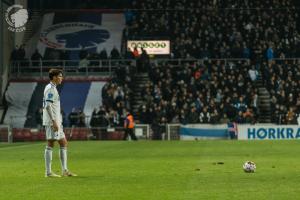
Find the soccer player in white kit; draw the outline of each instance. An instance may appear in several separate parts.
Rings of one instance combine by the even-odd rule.
[[[50,83],[46,86],[44,90],[43,105],[43,124],[45,127],[46,134],[46,138],[48,143],[45,149],[45,155],[44,153],[46,172],[44,177],[62,177],[52,172],[51,168],[52,154],[52,150],[54,146],[55,141],[58,141],[60,148],[59,154],[61,163],[62,171],[62,176],[78,176],[75,174],[70,172],[67,167],[67,141],[65,135],[63,131],[61,111],[60,104],[60,97],[56,87],[62,82],[63,78],[63,74],[61,70],[57,69],[50,69],[49,73]]]

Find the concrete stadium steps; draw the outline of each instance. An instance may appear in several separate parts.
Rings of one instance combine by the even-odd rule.
[[[134,78],[133,80],[134,84],[133,83],[134,87],[132,89],[134,94],[135,94],[131,100],[132,109],[133,115],[135,119],[135,120],[139,121],[139,112],[138,114],[139,107],[143,104],[142,95],[141,97],[141,92],[145,89],[145,85],[150,81],[148,74],[149,73],[137,73]]]
[[[257,80],[256,85],[258,89],[258,101],[259,115],[259,119],[258,119],[260,123],[270,123],[271,121],[271,114],[272,116],[271,110],[271,106],[270,95],[268,91],[264,85],[262,80],[261,75],[259,75]]]

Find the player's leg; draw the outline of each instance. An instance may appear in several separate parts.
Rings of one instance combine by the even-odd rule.
[[[51,174],[52,172],[51,166],[52,158],[52,150],[54,146],[54,141],[52,140],[48,140],[47,145],[44,152],[45,166],[46,171],[45,174],[47,176]]]
[[[67,165],[67,142],[66,138],[64,138],[58,141],[58,142],[60,146],[59,156],[60,158],[61,163],[62,171],[64,171],[68,170]]]
[[[67,147],[68,143],[66,137],[65,139],[65,135],[63,131],[60,132],[61,136],[60,134],[60,140],[59,138],[58,142],[60,146],[59,156],[60,158],[62,170],[62,175],[65,176],[77,176],[76,174],[72,173],[68,170],[67,163]]]
[[[46,126],[45,129],[46,133],[47,145],[44,152],[45,166],[46,170],[45,175],[45,177],[60,177],[60,176],[53,173],[51,168],[52,160],[52,153],[55,141],[56,141],[56,135],[54,131],[53,131],[51,126]]]

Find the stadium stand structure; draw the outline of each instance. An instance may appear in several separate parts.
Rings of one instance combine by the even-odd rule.
[[[278,1],[229,1],[187,0],[183,2],[178,0],[147,0],[143,1],[132,1],[128,7],[133,9],[124,11],[126,24],[122,34],[124,39],[118,43],[117,52],[110,54],[104,49],[105,45],[86,50],[66,51],[48,46],[44,50],[43,59],[56,57],[49,62],[43,60],[37,71],[42,68],[41,75],[45,75],[48,68],[55,66],[74,67],[65,69],[72,69],[71,74],[78,77],[86,77],[90,72],[97,77],[103,72],[112,76],[110,81],[101,86],[97,86],[90,95],[86,86],[82,91],[84,97],[77,106],[84,108],[85,115],[92,115],[93,105],[86,109],[90,96],[97,112],[104,112],[112,126],[121,126],[126,109],[134,111],[134,115],[138,122],[152,124],[179,123],[224,123],[228,122],[247,123],[267,122],[280,123],[295,123],[300,111],[299,81],[300,77],[299,63],[297,59],[300,55],[299,19],[295,1],[290,0]],[[145,60],[128,56],[120,47],[129,39],[150,39],[170,39],[172,48],[170,56],[161,60],[157,57]],[[54,20],[43,21],[49,25],[71,22],[94,22],[98,25],[109,24],[105,19],[105,13],[95,11],[94,13],[81,12],[46,14]],[[12,75],[21,73],[33,63],[22,60],[17,66],[19,70],[13,70]],[[85,44],[82,34],[75,43]],[[97,41],[96,35],[89,34],[91,41]],[[34,107],[30,104],[28,113],[33,113]],[[70,105],[67,109],[66,114],[74,107]],[[34,94],[32,99],[39,98]],[[100,95],[100,87],[103,87]]]

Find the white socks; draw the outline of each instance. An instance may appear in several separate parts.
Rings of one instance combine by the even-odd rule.
[[[48,175],[52,173],[51,167],[52,157],[52,147],[46,146],[44,155],[45,161],[46,175]],[[65,147],[61,147],[59,153],[60,160],[61,162],[62,171],[66,171],[68,170],[67,165],[67,148]]]
[[[52,173],[51,169],[52,153],[52,147],[46,146],[44,156],[45,160],[45,164],[46,172],[47,175]]]
[[[61,163],[62,171],[66,171],[68,170],[67,165],[67,148],[65,147],[60,147],[60,152],[59,152]]]

